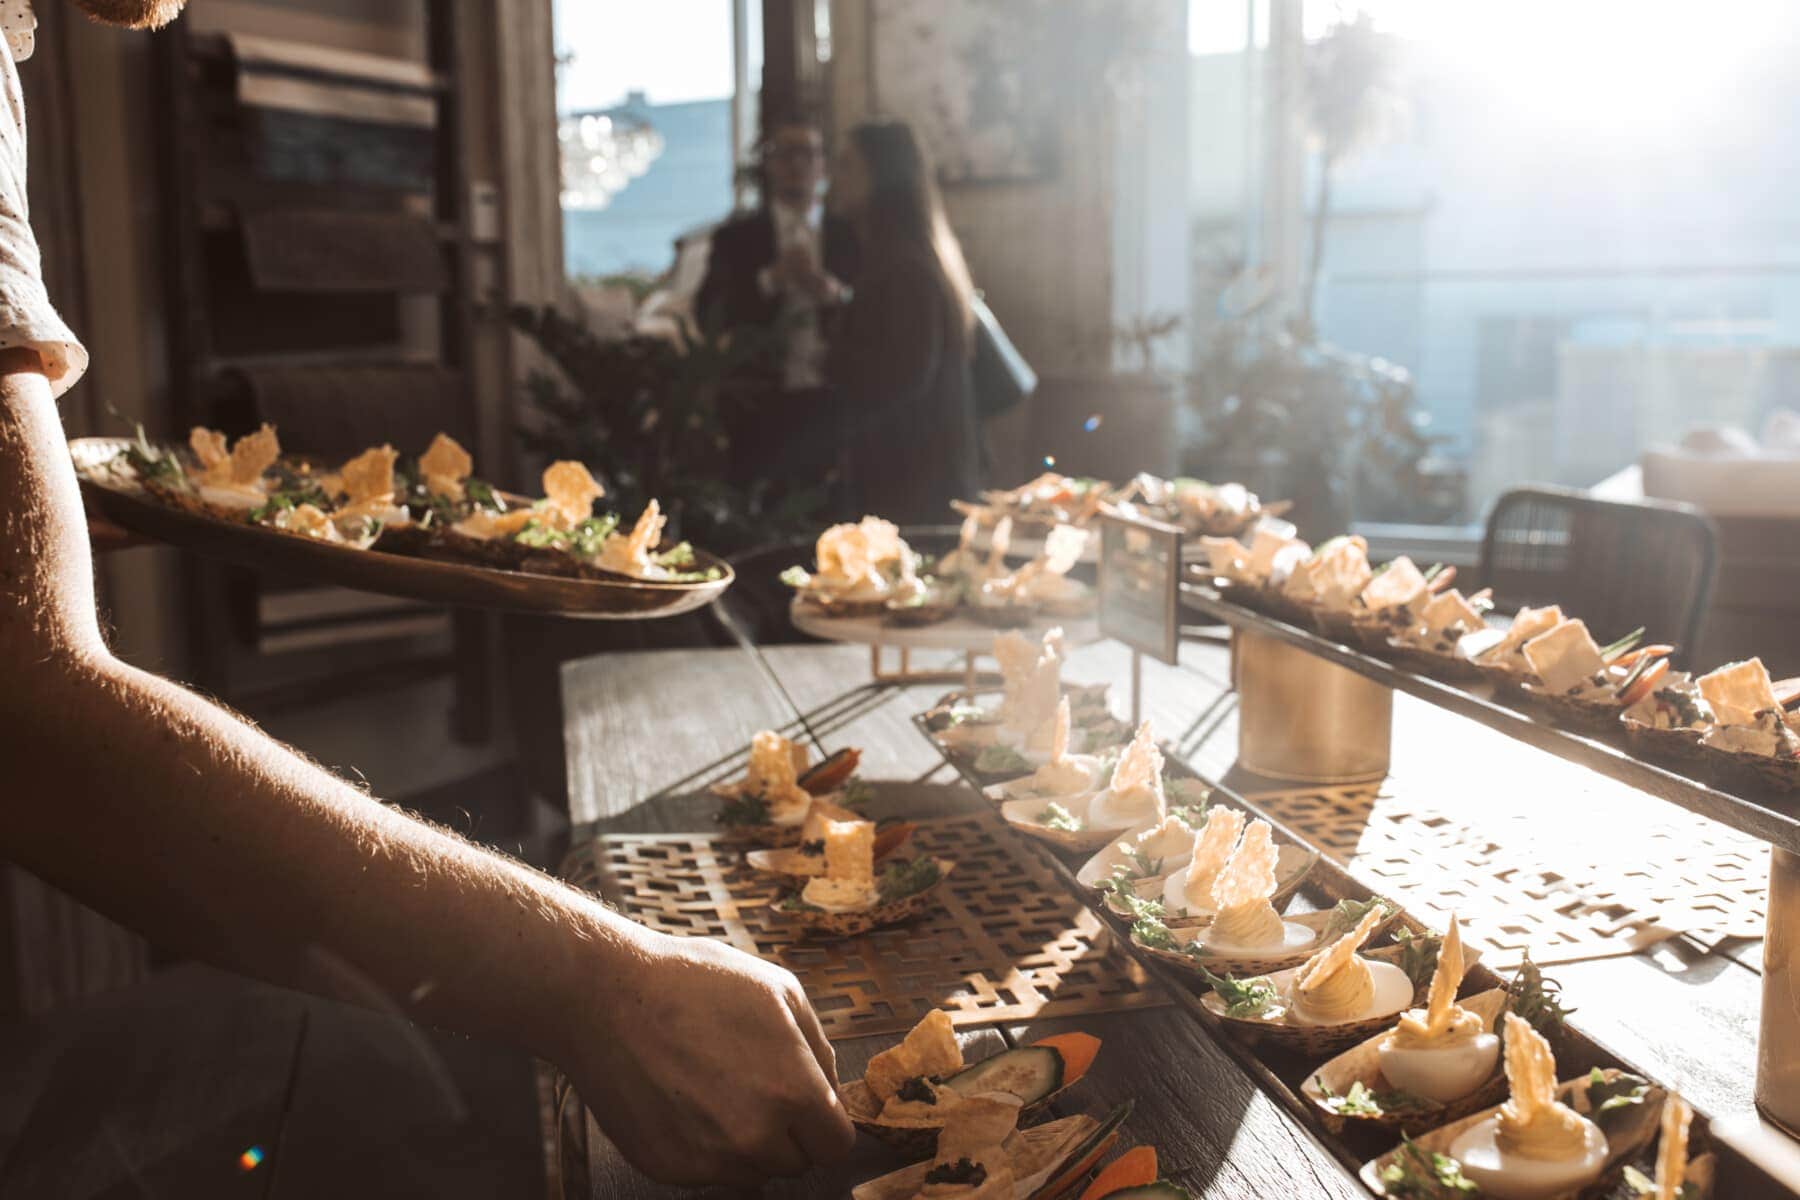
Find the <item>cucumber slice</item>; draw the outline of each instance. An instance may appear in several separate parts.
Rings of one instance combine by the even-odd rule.
[[[1190,1194],[1184,1189],[1170,1182],[1160,1180],[1154,1183],[1108,1193],[1102,1200],[1191,1200]]]
[[[943,1085],[963,1095],[985,1092],[1004,1092],[1018,1097],[1023,1105],[1029,1107],[1061,1089],[1064,1076],[1064,1064],[1061,1054],[1047,1047],[1032,1046],[1011,1049],[970,1066],[945,1080]]]

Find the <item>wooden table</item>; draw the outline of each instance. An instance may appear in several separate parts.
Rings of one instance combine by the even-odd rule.
[[[952,811],[981,803],[950,771],[910,722],[943,688],[871,685],[866,650],[839,646],[790,646],[759,651],[684,650],[608,656],[567,664],[563,682],[569,790],[581,838],[607,832],[688,832],[709,829],[716,803],[696,783],[742,755],[754,731],[808,727],[829,747],[860,746],[864,777],[879,782],[876,815]],[[1177,1007],[976,1031],[977,1044],[1021,1043],[1066,1028],[1084,1028],[1107,1043],[1092,1073],[1072,1095],[1070,1111],[1100,1111],[1128,1097],[1137,1103],[1126,1142],[1157,1144],[1167,1173],[1199,1197],[1274,1195],[1349,1197],[1366,1194],[1310,1132],[1262,1092],[1197,1022]],[[1677,939],[1645,954],[1558,966],[1554,971],[1591,1036],[1680,1089],[1714,1118],[1750,1109],[1759,990],[1757,943],[1738,943],[1708,953]],[[1457,780],[1475,769],[1508,773],[1530,789],[1616,787],[1402,695],[1396,698],[1394,786],[1433,788],[1439,804],[1455,804]],[[1189,642],[1179,667],[1144,663],[1145,713],[1196,769],[1251,791],[1258,781],[1231,772],[1236,732],[1223,646]],[[588,1113],[567,1113],[553,1175],[552,1194],[573,1197],[673,1195],[635,1174],[610,1147]],[[777,1196],[842,1196],[855,1183],[905,1164],[885,1148],[862,1138],[851,1161],[836,1170],[771,1188]],[[1121,688],[1129,672],[1124,650],[1109,642],[1075,651],[1065,677],[1077,682],[1110,681]],[[897,1037],[869,1037],[837,1042],[840,1072],[849,1079]]]

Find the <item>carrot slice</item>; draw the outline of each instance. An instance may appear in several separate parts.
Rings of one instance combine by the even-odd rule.
[[[1619,696],[1620,706],[1628,708],[1650,694],[1669,669],[1669,659],[1663,658],[1646,668],[1631,685]]]
[[[1099,1050],[1101,1043],[1100,1039],[1086,1033],[1074,1032],[1039,1039],[1031,1045],[1051,1048],[1063,1058],[1064,1067],[1062,1087],[1071,1086],[1087,1073]]]
[[[1673,654],[1675,648],[1671,645],[1651,645],[1634,649],[1613,660],[1609,665],[1628,667],[1640,658],[1649,655],[1665,657]]]
[[[912,835],[917,826],[909,822],[898,822],[878,829],[874,841],[873,854],[876,859],[880,859],[892,853],[905,843]]]
[[[1158,1177],[1158,1165],[1157,1152],[1154,1146],[1144,1145],[1130,1149],[1103,1169],[1081,1195],[1080,1200],[1100,1200],[1104,1197],[1125,1189],[1146,1186],[1155,1182]]]

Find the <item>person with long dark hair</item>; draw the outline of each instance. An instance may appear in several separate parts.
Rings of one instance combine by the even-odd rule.
[[[901,121],[873,121],[853,128],[833,173],[833,206],[855,226],[862,251],[861,271],[830,352],[828,376],[834,385],[845,443],[846,481],[852,508],[903,523],[943,523],[949,520],[949,500],[972,495],[978,484],[979,445],[970,373],[973,339],[972,288],[961,248],[946,219],[928,160],[910,126]]]

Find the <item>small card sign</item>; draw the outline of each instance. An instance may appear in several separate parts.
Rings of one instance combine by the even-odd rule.
[[[1102,513],[1100,558],[1098,576],[1098,625],[1103,635],[1113,637],[1137,650],[1173,665],[1178,661],[1180,628],[1179,615],[1179,590],[1182,531],[1177,527],[1138,517]]]

